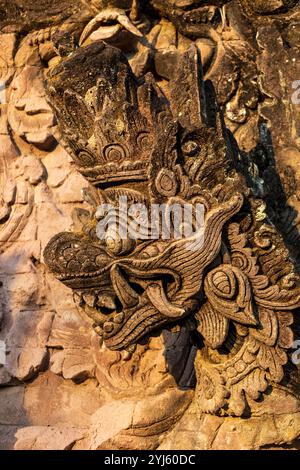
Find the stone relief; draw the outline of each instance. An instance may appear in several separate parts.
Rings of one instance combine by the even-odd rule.
[[[299,78],[299,1],[269,1],[123,0],[42,2],[42,6],[16,1],[0,3],[1,44],[0,75],[4,90],[1,95],[0,239],[1,319],[0,339],[5,343],[7,359],[0,371],[4,407],[0,429],[1,448],[32,449],[222,449],[297,448],[300,431],[299,396],[299,371],[291,353],[299,336],[298,313],[300,306],[298,204],[299,106],[292,101],[293,83]],[[101,241],[96,231],[108,216],[98,208],[105,204],[117,209],[121,217],[120,198],[153,211],[153,205],[204,207],[204,223],[182,240],[174,235],[165,240],[160,227],[156,239],[112,237],[108,225]]]

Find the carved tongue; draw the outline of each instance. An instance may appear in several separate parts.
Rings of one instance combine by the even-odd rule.
[[[157,310],[166,317],[175,318],[183,316],[185,313],[184,309],[169,302],[166,296],[162,285],[158,283],[153,283],[147,287],[146,292],[149,299]]]

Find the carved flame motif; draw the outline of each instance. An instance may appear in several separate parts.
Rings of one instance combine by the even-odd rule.
[[[282,239],[277,232],[272,233],[271,249],[264,234],[272,227],[258,221],[250,193],[242,176],[237,172],[226,141],[226,134],[219,111],[212,114],[209,110],[218,109],[215,103],[206,103],[199,53],[193,46],[183,54],[178,73],[169,84],[171,103],[166,99],[150,74],[138,81],[120,51],[99,41],[77,51],[52,70],[47,82],[47,92],[62,131],[63,143],[70,152],[79,170],[93,186],[88,197],[95,207],[92,212],[77,212],[74,232],[59,234],[50,241],[45,251],[45,261],[56,277],[73,290],[77,301],[91,319],[95,330],[112,350],[126,349],[157,328],[181,321],[184,317],[194,316],[202,341],[196,361],[198,403],[201,410],[211,413],[242,415],[248,405],[265,391],[270,383],[280,383],[284,375],[283,367],[287,362],[287,351],[291,346],[293,338],[290,326],[293,320],[292,312],[300,305],[299,281],[284,251]],[[125,195],[130,202],[147,204],[169,204],[174,200],[194,205],[200,201],[205,207],[204,227],[188,238],[164,240],[127,240],[106,238],[100,241],[96,234],[96,209],[102,202],[117,205],[119,195]],[[272,274],[279,261],[282,269]]]

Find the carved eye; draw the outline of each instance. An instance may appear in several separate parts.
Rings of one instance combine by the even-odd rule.
[[[199,146],[197,142],[191,140],[186,142],[185,142],[182,147],[182,151],[184,155],[189,156],[194,156],[199,150]]]
[[[167,169],[162,169],[158,174],[155,181],[156,188],[158,192],[162,195],[167,197],[171,197],[176,195],[178,190],[178,182],[175,174],[171,171]]]

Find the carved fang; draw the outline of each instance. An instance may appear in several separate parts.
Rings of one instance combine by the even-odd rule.
[[[177,306],[170,303],[166,296],[162,285],[157,283],[153,283],[147,287],[146,292],[149,299],[157,310],[166,317],[175,318],[183,316],[185,314],[185,310],[182,308]]]

